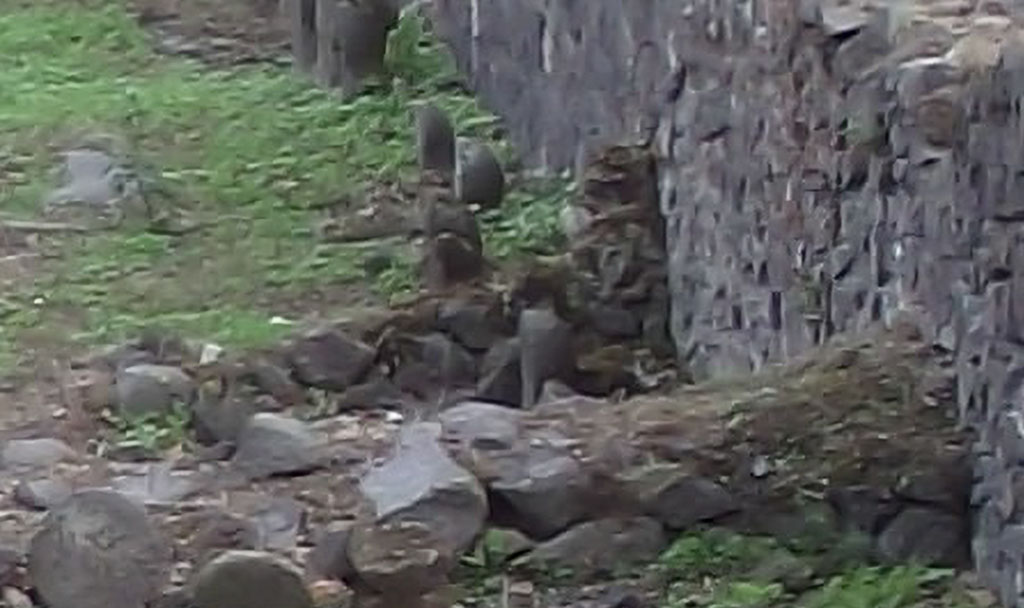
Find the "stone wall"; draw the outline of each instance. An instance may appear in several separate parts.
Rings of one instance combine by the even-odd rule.
[[[857,331],[875,322],[908,317],[955,360],[960,418],[977,431],[974,548],[976,564],[1007,606],[1024,606],[1024,511],[1015,501],[1024,499],[1024,426],[1020,415],[1024,384],[1024,219],[1021,100],[1024,89],[1024,38],[1013,23],[1014,6],[995,0],[944,0],[917,5],[905,0],[875,9],[788,0],[434,0],[435,24],[483,101],[507,120],[512,136],[530,164],[552,168],[577,167],[588,151],[622,139],[652,142],[658,152],[661,206],[667,224],[673,333],[680,355],[698,377],[746,371],[794,356],[840,332]]]

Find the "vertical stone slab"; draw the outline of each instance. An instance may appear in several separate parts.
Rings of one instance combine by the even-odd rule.
[[[312,73],[317,57],[316,10],[317,0],[281,0],[280,4],[281,10],[289,26],[291,34],[291,42],[294,66],[297,71],[307,74]]]
[[[344,98],[360,93],[366,78],[383,72],[388,33],[397,25],[398,8],[387,0],[316,0],[317,52],[315,70],[315,79],[322,87],[339,90]]]

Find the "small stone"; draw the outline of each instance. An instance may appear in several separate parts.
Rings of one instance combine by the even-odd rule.
[[[486,493],[474,476],[454,462],[440,444],[441,426],[433,423],[416,423],[403,430],[396,453],[384,464],[371,470],[361,482],[360,489],[373,508],[373,519],[355,527],[349,542],[349,558],[359,577],[378,592],[386,593],[397,588],[424,593],[440,587],[459,556],[469,548],[483,526],[488,510]]]
[[[5,608],[33,608],[33,603],[30,598],[17,588],[11,587],[4,587],[0,596],[2,597]]]
[[[487,530],[480,541],[487,556],[489,563],[501,563],[527,552],[535,547],[536,543],[524,534],[514,529],[495,527]]]
[[[352,575],[354,571],[348,556],[348,545],[353,525],[353,522],[335,522],[322,529],[317,536],[314,548],[308,559],[308,569],[314,574],[320,577],[337,580],[345,580]]]
[[[58,506],[67,500],[72,494],[72,488],[66,483],[57,479],[20,480],[14,491],[14,498],[21,504],[32,509],[46,510]]]
[[[670,529],[685,530],[699,523],[710,521],[736,511],[739,506],[731,494],[719,484],[705,478],[691,476],[682,471],[678,471],[666,466],[666,470],[655,470],[651,472],[651,477],[639,482],[642,486],[646,485],[640,492],[640,499],[649,514]]]
[[[306,516],[306,510],[302,504],[290,497],[273,497],[250,514],[250,519],[255,525],[259,538],[258,547],[262,550],[282,552],[294,549],[297,545],[299,536],[305,524]]]
[[[570,399],[574,399],[580,397],[579,393],[560,380],[553,379],[545,382],[536,405],[540,406]]]
[[[636,315],[618,306],[604,305],[594,305],[589,312],[589,319],[595,330],[601,335],[614,339],[630,339],[638,337],[641,333],[641,319]]]
[[[194,515],[195,532],[191,539],[191,546],[197,557],[200,566],[210,561],[222,552],[230,550],[255,550],[259,542],[259,531],[254,523],[242,517],[219,510],[208,510]]]
[[[839,37],[851,34],[861,29],[867,25],[869,17],[859,6],[824,5],[821,9],[821,16],[823,28],[826,34],[831,37]]]
[[[526,556],[522,561],[536,567],[568,567],[580,574],[610,573],[620,567],[632,566],[655,559],[665,547],[667,543],[662,526],[655,519],[640,517],[627,519],[606,519],[580,524],[543,543]]]
[[[435,333],[419,338],[414,338],[413,342],[420,348],[419,357],[436,372],[437,378],[443,387],[472,386],[476,381],[477,370],[476,358],[466,350],[440,333]]]
[[[112,480],[112,486],[121,493],[146,505],[165,505],[179,502],[200,491],[206,486],[205,480],[198,472],[186,470],[173,470],[170,463],[161,462],[143,466],[137,473],[117,477]]]
[[[481,375],[476,391],[478,399],[500,403],[512,406],[519,406],[522,401],[522,389],[520,367],[520,352],[518,339],[499,340],[484,356],[481,367]]]
[[[859,487],[833,488],[826,495],[826,499],[836,513],[840,521],[844,527],[862,532],[869,535],[876,535],[899,512],[899,505],[876,489],[857,486]]]
[[[913,560],[924,565],[940,567],[967,567],[970,562],[968,532],[969,526],[963,517],[928,508],[912,507],[905,509],[889,524],[878,538],[877,543],[879,552],[885,560],[900,563]]]
[[[459,461],[471,466],[479,478],[486,479],[490,493],[497,498],[492,505],[491,521],[497,525],[515,528],[534,538],[547,538],[586,518],[592,507],[591,478],[566,445],[566,438],[551,429],[527,432],[524,423],[526,412],[489,403],[471,401],[462,403],[441,413],[445,442],[452,449]]]
[[[327,329],[313,331],[306,334],[292,345],[287,355],[288,361],[298,381],[311,387],[340,392],[361,381],[371,367],[376,356],[375,350],[362,342],[352,339],[337,331]]]
[[[113,374],[107,370],[89,369],[73,370],[69,388],[74,395],[76,400],[86,412],[97,413],[115,405],[115,379]]]
[[[473,240],[451,232],[444,232],[426,240],[421,262],[421,275],[425,284],[432,289],[443,289],[477,278],[484,270],[484,260],[482,251],[474,245]],[[471,213],[467,210],[467,214],[472,217]]]
[[[248,363],[246,367],[246,377],[261,391],[272,397],[280,403],[290,407],[300,405],[306,400],[305,390],[292,380],[288,371],[273,361],[266,358],[258,358]]]
[[[160,597],[161,592],[169,577],[172,556],[170,547],[148,520],[146,513],[141,507],[118,493],[105,490],[86,490],[75,494],[58,508],[50,511],[41,528],[30,543],[28,571],[35,588],[49,608],[140,608]]]
[[[302,579],[301,574],[293,565],[271,554],[253,551],[228,551],[205,565],[193,581],[193,596],[196,608],[252,608],[256,606],[264,606],[276,608],[314,608],[313,600]]]
[[[316,608],[349,608],[352,604],[354,597],[353,592],[342,582],[335,580],[322,580],[312,583],[309,587],[310,594]]]
[[[192,424],[195,430],[197,441],[204,445],[212,445],[222,442],[235,442],[250,418],[258,411],[253,400],[245,395],[230,394],[223,396],[200,390],[200,395],[191,408],[192,414]]]
[[[484,351],[490,348],[500,337],[501,319],[492,306],[465,301],[444,301],[439,309],[437,325],[440,330],[450,333],[456,342],[468,349],[478,351]]]
[[[345,412],[357,410],[376,409],[401,410],[415,402],[415,398],[403,392],[390,380],[386,378],[379,378],[351,387],[339,396],[334,402],[336,411]]]
[[[0,585],[9,586],[16,584],[22,577],[20,571],[26,560],[26,555],[22,551],[7,547],[0,546]]]
[[[116,401],[120,415],[127,418],[136,418],[151,415],[163,415],[169,413],[176,404],[186,405],[192,402],[196,388],[195,383],[185,372],[178,368],[164,365],[142,364],[127,367],[116,375],[115,386]]]
[[[72,448],[62,441],[52,438],[10,440],[4,447],[1,457],[4,466],[10,468],[48,468],[62,462],[72,462],[80,459],[79,455]]]
[[[572,337],[570,325],[563,321],[552,311],[545,309],[529,309],[523,311],[520,316],[518,333],[520,348],[520,370],[522,386],[522,406],[531,409],[535,404],[545,381],[565,377],[573,368]]]
[[[306,424],[298,420],[269,413],[261,413],[252,417],[239,436],[238,444],[232,462],[236,467],[251,478],[265,478],[277,475],[286,475],[308,473],[322,464],[325,442],[311,431]]]

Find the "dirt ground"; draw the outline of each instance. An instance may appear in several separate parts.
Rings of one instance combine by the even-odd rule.
[[[198,46],[197,50],[205,61],[215,64],[234,64],[277,59],[287,54],[289,46],[287,27],[278,10],[278,0],[131,0],[130,4],[141,22],[166,39],[170,36],[180,37]]]

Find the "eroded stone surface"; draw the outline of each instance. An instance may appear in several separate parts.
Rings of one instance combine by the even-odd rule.
[[[42,528],[33,539],[29,554],[29,574],[42,599],[53,608],[142,608],[159,596],[170,575],[171,548],[152,526],[144,510],[137,504],[115,492],[103,490],[87,490],[78,493],[47,516]]]
[[[292,565],[280,558],[267,553],[237,550],[226,552],[210,562],[199,572],[193,584],[193,595],[196,608],[246,608],[263,605],[284,608],[313,608],[313,601],[301,577],[301,573]]]
[[[241,471],[252,478],[265,478],[273,476],[307,473],[324,462],[325,440],[300,420],[269,413],[261,413],[252,417],[240,433],[237,447],[232,462]]]
[[[360,489],[372,507],[371,520],[356,526],[348,543],[348,557],[359,576],[380,593],[388,593],[398,588],[414,591],[427,592],[442,586],[445,576],[461,553],[470,547],[483,526],[488,510],[487,498],[483,488],[474,476],[450,458],[440,443],[441,427],[435,423],[417,423],[403,430],[396,452],[388,462],[370,471],[362,481]]]

